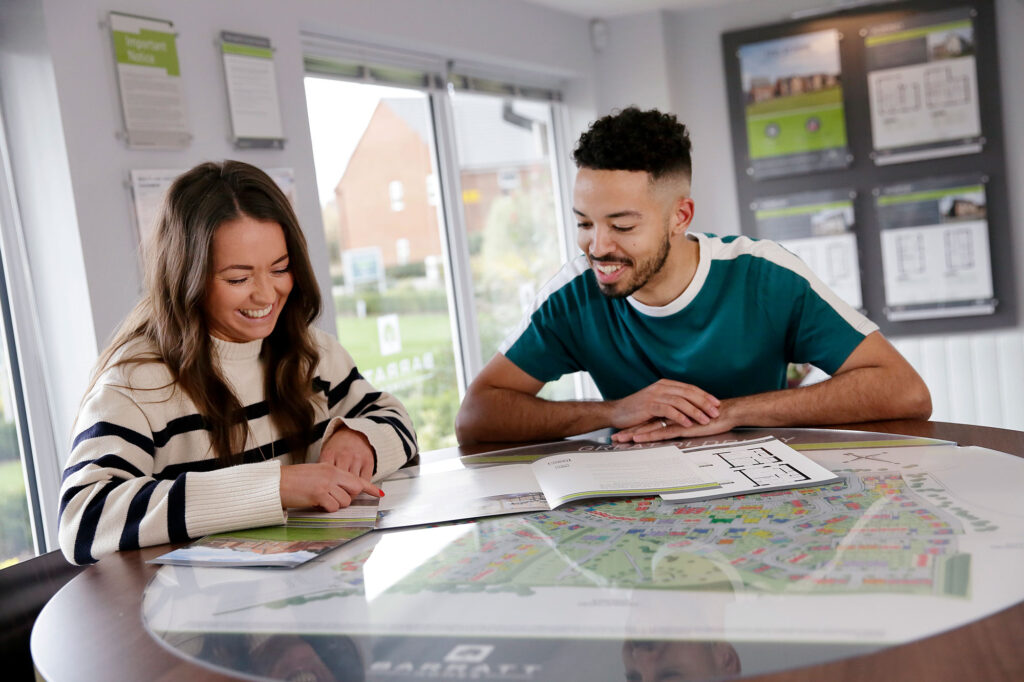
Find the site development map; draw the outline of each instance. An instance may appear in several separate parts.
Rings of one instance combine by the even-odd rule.
[[[735,641],[852,642],[895,643],[928,635],[983,616],[1024,599],[1024,501],[1017,492],[1024,487],[1024,460],[982,448],[945,445],[857,448],[823,444],[801,451],[842,478],[831,485],[675,505],[652,498],[635,498],[436,527],[370,533],[303,567],[286,573],[220,569],[164,567],[147,590],[144,607],[149,626],[156,632],[264,632],[450,635],[617,638],[719,638]],[[789,627],[779,628],[779,610],[788,614]]]

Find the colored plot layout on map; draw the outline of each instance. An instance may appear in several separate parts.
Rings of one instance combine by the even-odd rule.
[[[834,484],[674,505],[650,497],[596,501],[545,511],[452,524],[370,533],[300,568],[282,572],[164,567],[146,593],[147,624],[156,632],[290,632],[388,635],[403,634],[626,638],[722,638],[747,641],[896,642],[921,637],[986,615],[1024,598],[1024,577],[1015,569],[1024,563],[1024,502],[1018,492],[1024,484],[1024,461],[988,450],[947,445],[894,446],[878,440],[878,447],[843,448],[841,444],[801,445],[801,451],[842,478]],[[776,617],[783,608],[792,626],[780,631]]]
[[[823,487],[759,494],[688,505],[667,505],[654,498],[637,498],[480,522],[475,533],[458,538],[391,588],[406,594],[425,590],[458,592],[503,591],[529,595],[534,587],[600,587],[836,593],[893,591],[904,593],[964,596],[968,590],[970,557],[957,552],[956,536],[962,533],[962,521],[914,492],[899,473],[863,475],[845,473],[841,483]],[[347,561],[339,570],[357,570],[358,565]]]

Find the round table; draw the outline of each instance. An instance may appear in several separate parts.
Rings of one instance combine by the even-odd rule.
[[[202,666],[170,651],[145,630],[141,610],[144,589],[159,567],[144,562],[169,550],[168,545],[118,553],[87,569],[61,589],[41,612],[32,634],[32,654],[38,673],[45,680],[186,680],[194,682],[237,678]],[[1024,641],[1024,601],[989,616],[933,636],[846,659],[745,678],[778,682],[821,680],[930,679],[939,680],[1024,680],[1024,655],[1019,644]],[[908,420],[837,426],[832,428],[916,436],[954,441],[961,445],[977,445],[1024,458],[1024,433],[992,428],[934,422]],[[421,455],[424,462],[487,451],[494,447],[479,447],[464,449],[452,448]]]

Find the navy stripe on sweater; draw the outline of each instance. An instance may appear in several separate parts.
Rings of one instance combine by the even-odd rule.
[[[346,413],[345,418],[353,418],[359,416],[361,416],[365,409],[377,401],[382,396],[381,392],[372,392],[367,394],[354,406]]]
[[[354,382],[363,378],[354,366],[348,376],[336,386],[328,391],[327,395],[328,401],[328,409],[332,408],[339,402],[346,397]]]
[[[78,564],[87,564],[97,562],[91,552],[92,546],[102,514],[106,499],[117,486],[125,482],[125,479],[113,479],[99,488],[87,503],[81,514],[75,541],[74,554],[74,561]]]
[[[149,480],[136,493],[130,502],[125,523],[119,543],[119,550],[139,549],[139,535],[140,525],[148,509],[150,499],[159,481],[155,480]]]
[[[132,464],[120,456],[113,454],[106,454],[95,459],[82,461],[68,467],[63,471],[62,481],[66,480],[69,476],[89,465],[94,464],[99,467],[115,469],[125,472],[128,476],[135,477],[145,477],[144,473]]]
[[[182,476],[177,478],[170,488],[167,497],[167,517],[168,533],[170,542],[183,542],[191,539],[188,534],[185,514],[186,486],[187,476]]]
[[[372,415],[367,418],[375,423],[384,424],[390,426],[399,434],[399,439],[402,444],[405,453],[406,463],[413,456],[414,452],[412,445],[415,442],[405,425],[396,417],[376,415]]]
[[[117,437],[143,450],[152,456],[156,453],[153,441],[149,438],[131,429],[105,421],[100,421],[78,434],[73,443],[72,450],[82,442],[89,439],[108,436]]]

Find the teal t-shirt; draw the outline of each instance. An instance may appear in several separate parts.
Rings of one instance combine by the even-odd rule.
[[[570,262],[540,291],[532,311],[504,341],[499,351],[535,379],[546,382],[576,371],[588,371],[605,399],[623,398],[665,377],[694,385],[721,399],[786,388],[787,362],[808,362],[832,375],[867,334],[878,327],[839,298],[795,256],[774,242],[740,237],[719,237],[691,232],[701,248],[697,271],[687,289],[674,301],[663,307],[648,307],[632,298],[611,298],[602,294],[584,255]]]

